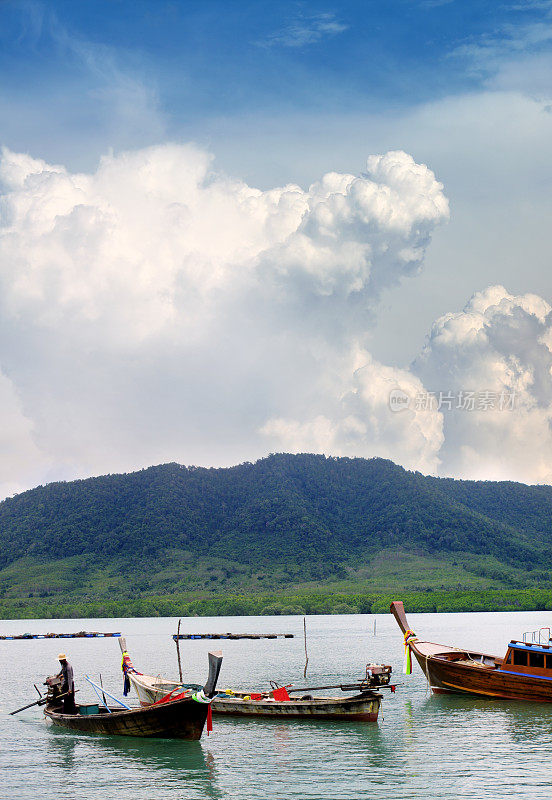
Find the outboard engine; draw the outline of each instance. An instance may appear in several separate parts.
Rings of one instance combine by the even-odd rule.
[[[364,683],[371,688],[376,687],[380,687],[388,685],[390,682],[392,671],[392,667],[388,665],[375,664],[371,663],[366,666],[365,677]]]
[[[388,686],[393,692],[395,688],[390,682],[392,674],[392,666],[371,663],[366,666],[365,675],[359,682],[341,685],[342,691],[355,691],[368,692]]]
[[[58,675],[46,677],[44,684],[47,688],[47,692],[46,695],[48,704],[55,704],[58,702],[58,698],[61,693],[62,680]],[[63,702],[60,699],[59,703]]]

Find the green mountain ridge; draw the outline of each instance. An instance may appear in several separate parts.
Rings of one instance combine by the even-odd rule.
[[[335,597],[335,604],[360,609],[363,597],[392,592],[471,592],[529,590],[542,593],[550,581],[552,566],[552,487],[503,482],[465,481],[424,476],[383,459],[340,458],[306,454],[275,454],[255,462],[228,468],[203,468],[166,464],[131,473],[47,484],[0,503],[0,615],[53,615],[60,610],[110,602],[134,604],[178,596],[185,610],[201,613],[201,604],[224,614],[229,597],[250,598],[257,611],[262,598],[275,605],[280,597],[295,598],[289,607],[305,608],[309,596]],[[370,611],[375,601],[362,606]],[[548,603],[540,597],[532,603]]]

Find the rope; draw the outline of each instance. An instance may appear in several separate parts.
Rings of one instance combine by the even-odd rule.
[[[404,634],[404,641],[405,653],[403,671],[404,674],[409,675],[412,673],[412,662],[411,643],[417,640],[417,637],[414,631],[407,629]]]

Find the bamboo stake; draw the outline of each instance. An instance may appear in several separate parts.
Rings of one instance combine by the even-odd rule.
[[[103,685],[102,676],[100,672],[99,675],[99,679],[102,690],[103,700],[104,704],[107,708],[106,698],[105,700],[105,694],[103,690]]]
[[[308,661],[309,661],[307,649],[307,642],[306,621],[306,617],[304,617],[304,642],[305,654],[306,660],[304,670],[304,678],[306,678],[307,672]]]
[[[179,677],[181,684],[183,680],[182,671],[181,660],[179,640],[180,629],[181,623],[181,618],[178,622],[177,633],[176,644],[177,654],[179,673]]]

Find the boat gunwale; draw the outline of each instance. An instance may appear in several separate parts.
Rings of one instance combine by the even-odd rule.
[[[177,704],[186,705],[193,701],[191,695],[183,698],[177,698],[157,704],[151,704],[147,706],[139,706],[128,708],[130,709],[109,706],[109,711],[103,709],[96,714],[81,714],[78,712],[70,714],[66,714],[59,712],[50,704],[46,705],[43,713],[50,718],[73,720],[78,717],[81,720],[115,720],[129,717],[135,715],[145,716],[145,712],[151,712],[148,716],[157,716],[159,711],[168,708],[173,708]],[[78,709],[86,704],[77,704],[76,707]]]
[[[316,705],[321,705],[322,707],[340,705],[355,705],[360,704],[365,701],[368,702],[377,699],[383,699],[383,695],[375,691],[356,694],[352,696],[346,696],[342,698],[336,697],[313,697],[309,699],[304,699],[300,698],[281,701],[272,700],[264,698],[260,700],[256,699],[245,700],[243,697],[227,696],[220,696],[213,699],[217,705],[227,703],[243,703],[245,707],[258,707],[265,706],[268,708],[272,708],[306,707]]]

